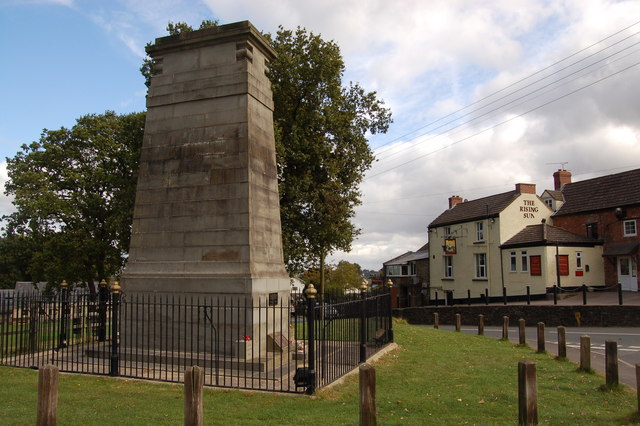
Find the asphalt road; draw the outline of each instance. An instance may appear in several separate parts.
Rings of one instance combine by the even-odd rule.
[[[578,364],[580,360],[580,336],[587,335],[591,337],[591,368],[605,374],[605,341],[614,339],[617,343],[619,373],[619,381],[635,389],[637,388],[636,377],[636,364],[640,364],[640,328],[622,327],[590,328],[584,327],[565,327],[567,347],[567,358]],[[547,352],[557,355],[557,328],[546,327],[545,332],[545,348]],[[537,327],[525,327],[527,344],[535,350],[537,346]],[[502,327],[485,326],[485,336],[494,337],[498,339],[502,337]],[[518,326],[510,326],[509,331],[509,339],[515,343],[519,342]],[[477,334],[477,327],[463,326],[460,331],[471,334]],[[441,325],[439,329],[454,331],[455,326]]]

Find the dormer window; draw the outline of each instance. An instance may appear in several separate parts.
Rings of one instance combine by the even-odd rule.
[[[485,240],[484,235],[484,223],[482,222],[476,222],[476,241],[478,242],[482,242]]]

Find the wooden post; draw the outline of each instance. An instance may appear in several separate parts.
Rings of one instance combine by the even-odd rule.
[[[200,426],[204,425],[203,416],[203,395],[204,371],[201,367],[195,366],[191,366],[185,371],[184,378],[184,422],[185,426]]]
[[[546,351],[545,346],[545,324],[542,322],[538,322],[537,325],[537,347],[538,345],[537,352],[539,353],[543,353]]]
[[[461,330],[461,314],[457,313],[455,315],[455,330],[456,332],[460,332]]]
[[[591,353],[590,336],[586,335],[580,336],[580,369],[584,371],[591,371]]]
[[[37,423],[38,426],[51,426],[56,425],[57,415],[58,389],[58,381],[59,371],[58,367],[51,365],[47,365],[39,370],[38,377],[38,392]]]
[[[359,379],[360,401],[360,426],[376,426],[376,383],[375,368],[367,363],[362,363],[359,368]]]
[[[507,316],[503,316],[502,336],[502,340],[508,340],[508,333],[509,321],[509,317]]]
[[[438,329],[439,327],[439,315],[438,313],[434,313],[434,329]]]
[[[558,358],[564,359],[567,357],[566,340],[566,331],[564,326],[558,326],[557,328],[558,340]]]
[[[637,398],[638,412],[640,412],[640,364],[636,364],[635,366],[636,376],[636,380]]]
[[[525,320],[521,318],[519,320],[519,344],[522,345],[526,345],[526,341]]]
[[[538,424],[537,404],[537,389],[536,364],[527,360],[523,360],[518,363],[518,392],[519,422],[520,425],[534,425]]]
[[[606,387],[616,387],[619,383],[618,367],[617,346],[617,342],[614,340],[605,340],[605,363]]]
[[[480,314],[479,316],[478,331],[478,335],[484,335],[484,315]]]

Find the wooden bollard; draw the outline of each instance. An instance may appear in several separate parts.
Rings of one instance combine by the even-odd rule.
[[[564,326],[558,326],[557,328],[558,340],[558,358],[563,359],[567,358],[566,339],[566,331]]]
[[[439,315],[438,313],[434,313],[434,324],[433,328],[435,329],[439,329]]]
[[[546,351],[545,344],[545,324],[542,322],[538,322],[537,325],[537,352],[539,353],[543,353]]]
[[[203,395],[204,371],[201,367],[193,366],[186,369],[184,376],[184,422],[185,426],[200,426],[204,425],[203,416]]]
[[[479,316],[478,329],[478,335],[484,335],[484,315],[480,314]]]
[[[376,425],[376,383],[375,368],[367,363],[362,363],[359,368],[359,379],[360,401],[360,425],[365,426]]]
[[[525,320],[521,318],[519,320],[519,344],[521,345],[525,345],[526,343],[526,339]]]
[[[37,417],[37,426],[49,426],[56,425],[57,417],[58,389],[58,381],[59,371],[58,367],[51,365],[47,365],[39,370],[38,377],[38,394]]]
[[[605,340],[605,369],[606,383],[607,387],[613,387],[619,385],[618,365],[617,346],[617,342],[613,340]]]
[[[518,393],[519,425],[534,425],[538,423],[537,402],[537,389],[536,364],[528,360],[523,360],[518,363]]]
[[[455,330],[456,332],[460,332],[461,330],[461,314],[457,313],[455,315]]]
[[[502,336],[502,340],[508,340],[509,336],[508,338],[509,317],[507,316],[503,316]]]
[[[640,364],[636,364],[635,366],[636,376],[636,380],[637,398],[638,412],[640,412]]]
[[[580,336],[580,369],[584,371],[591,371],[591,351],[590,336],[586,335]]]

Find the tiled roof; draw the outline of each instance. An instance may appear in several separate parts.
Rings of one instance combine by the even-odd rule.
[[[554,190],[545,190],[550,196],[553,199],[559,201],[563,201],[563,198],[562,191]]]
[[[592,246],[602,243],[595,239],[570,232],[560,228],[546,224],[538,224],[528,226],[504,243],[501,247],[505,248],[521,246],[544,245],[569,245]]]
[[[511,191],[457,204],[452,208],[445,211],[433,221],[429,224],[429,228],[434,227],[458,223],[490,217],[495,217],[511,203],[520,194],[515,190]]]
[[[640,204],[640,169],[636,169],[630,171],[609,175],[587,180],[566,184],[562,190],[565,202],[562,206],[554,215],[557,216],[619,207]]]

